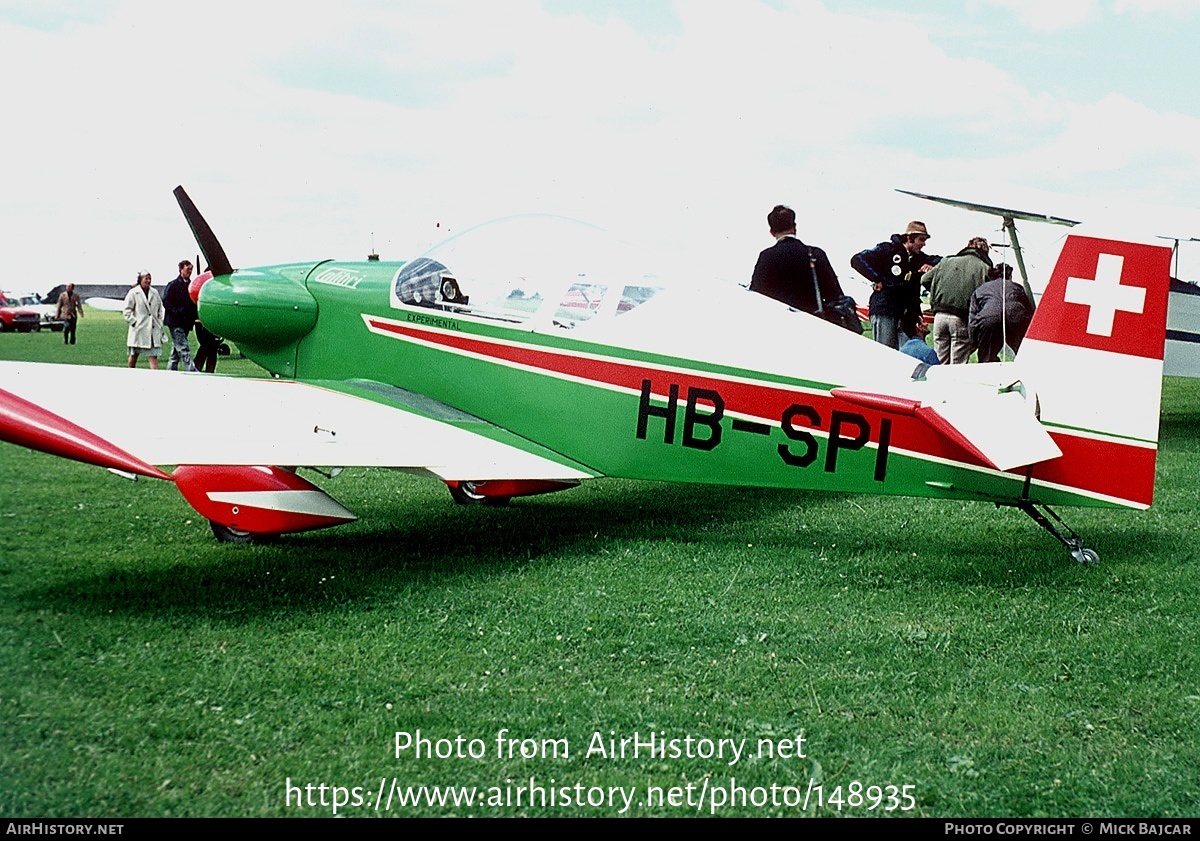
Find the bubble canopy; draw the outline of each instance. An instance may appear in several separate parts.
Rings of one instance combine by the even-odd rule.
[[[600,228],[565,217],[546,215],[512,216],[474,227],[450,238],[400,268],[392,284],[392,305],[399,308],[422,307],[537,329],[571,330],[589,322],[601,322],[617,317],[645,303],[663,288],[657,274],[647,271],[644,258]]]

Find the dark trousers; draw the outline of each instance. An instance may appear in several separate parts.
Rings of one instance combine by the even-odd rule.
[[[220,340],[216,335],[204,328],[201,323],[197,321],[195,328],[199,345],[198,349],[193,360],[197,370],[209,373],[214,373],[217,362],[217,351]]]
[[[63,332],[64,340],[64,344],[76,344],[76,336],[77,318],[64,319],[64,327]]]
[[[1005,343],[999,322],[978,323],[975,333],[975,341],[977,348],[977,358],[979,362],[997,362]],[[1023,340],[1027,325],[1011,323],[1005,324],[1005,331],[1008,345],[1014,352],[1018,351]]]

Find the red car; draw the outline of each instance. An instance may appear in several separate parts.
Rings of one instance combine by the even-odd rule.
[[[15,331],[26,333],[39,330],[41,325],[41,317],[39,313],[22,307],[18,304],[9,300],[4,294],[0,292],[0,331],[6,332]]]

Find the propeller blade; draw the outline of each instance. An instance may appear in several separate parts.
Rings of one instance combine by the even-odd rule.
[[[219,241],[182,186],[177,186],[173,192],[186,219],[197,243],[207,262],[209,270],[215,275],[230,275],[234,270]]]

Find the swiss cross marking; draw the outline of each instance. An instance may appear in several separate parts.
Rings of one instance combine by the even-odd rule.
[[[1100,254],[1098,260],[1095,279],[1068,277],[1064,297],[1066,303],[1086,305],[1090,308],[1086,330],[1089,334],[1107,337],[1111,336],[1116,311],[1121,311],[1142,314],[1147,290],[1133,286],[1122,286],[1120,282],[1124,258],[1118,255]]]

